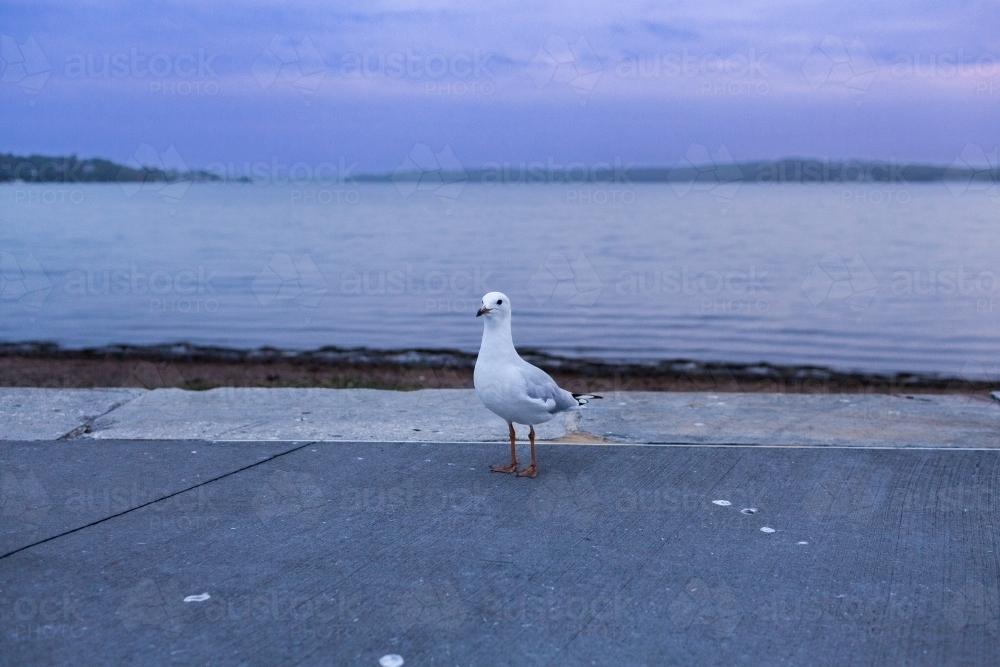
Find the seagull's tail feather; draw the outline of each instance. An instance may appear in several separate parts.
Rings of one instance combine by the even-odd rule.
[[[598,395],[586,394],[579,394],[575,393],[571,395],[575,398],[579,406],[585,405],[591,400],[598,399],[602,399],[603,397]]]

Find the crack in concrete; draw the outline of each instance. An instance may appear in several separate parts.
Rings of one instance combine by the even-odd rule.
[[[114,404],[106,411],[93,417],[85,418],[83,423],[71,430],[55,439],[56,441],[71,440],[90,432],[91,428],[96,420],[107,415],[121,407],[135,400],[145,394],[138,394]]]

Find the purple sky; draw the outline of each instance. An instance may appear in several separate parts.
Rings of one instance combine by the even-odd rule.
[[[320,3],[271,2],[221,3],[204,0],[186,3],[39,2],[26,6],[2,3],[3,81],[0,85],[0,150],[107,157],[124,162],[144,143],[164,152],[172,144],[189,167],[250,161],[358,163],[355,172],[391,171],[420,143],[439,151],[448,144],[463,166],[474,168],[492,162],[623,162],[641,165],[674,165],[696,143],[715,153],[721,146],[736,160],[790,156],[853,157],[950,164],[969,142],[989,153],[1000,143],[1000,5],[992,2],[769,2],[581,3],[507,2],[472,10],[467,2],[358,3],[319,8]]]

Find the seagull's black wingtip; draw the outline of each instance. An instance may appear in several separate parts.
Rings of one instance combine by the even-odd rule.
[[[586,405],[589,400],[598,399],[602,399],[603,397],[598,395],[586,394],[579,394],[575,393],[571,395],[576,399],[579,405]]]

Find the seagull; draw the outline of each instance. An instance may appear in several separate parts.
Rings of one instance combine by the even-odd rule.
[[[537,474],[534,425],[543,423],[566,411],[578,409],[589,401],[602,397],[588,394],[573,394],[559,387],[547,373],[522,359],[514,348],[511,332],[511,306],[509,298],[501,292],[490,292],[484,296],[477,317],[484,316],[484,333],[474,372],[474,384],[477,394],[488,409],[506,421],[509,429],[511,463],[491,465],[491,472],[514,473],[518,476],[535,478]],[[529,437],[531,449],[531,464],[517,471],[514,423],[529,425]]]

